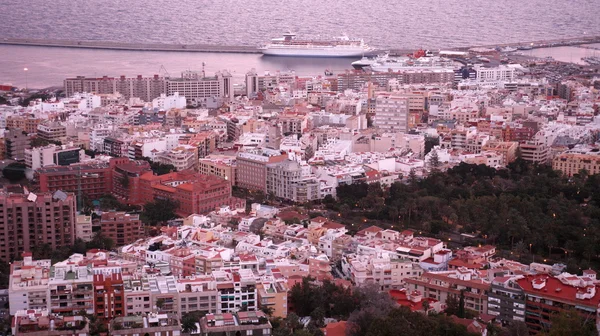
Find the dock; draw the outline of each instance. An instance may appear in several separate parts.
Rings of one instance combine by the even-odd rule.
[[[0,45],[10,45],[29,46],[48,47],[69,48],[92,49],[120,50],[135,51],[157,51],[192,52],[215,53],[233,53],[256,54],[261,53],[257,47],[249,46],[230,46],[202,44],[163,44],[157,43],[153,44],[149,43],[127,43],[104,41],[81,41],[61,40],[31,39],[4,38],[0,40]]]
[[[116,50],[139,51],[158,51],[218,53],[261,54],[261,52],[256,46],[234,46],[203,44],[172,44],[150,43],[132,43],[101,41],[85,41],[63,40],[35,39],[4,38],[0,40],[0,45],[10,45],[67,48],[96,49]],[[524,47],[525,46],[532,49],[539,48],[582,45],[596,43],[600,43],[600,36],[582,36],[584,37],[572,38],[551,39],[539,41],[520,42],[478,46],[446,48],[452,50],[467,51],[472,48]],[[387,50],[393,55],[402,55],[413,52],[404,48],[392,48]],[[381,49],[368,54],[375,55],[385,49]]]

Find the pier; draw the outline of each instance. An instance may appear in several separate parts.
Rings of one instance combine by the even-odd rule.
[[[93,49],[119,50],[138,51],[160,51],[189,52],[218,53],[229,53],[260,54],[261,52],[256,46],[233,46],[202,44],[172,44],[150,43],[131,43],[100,41],[82,41],[64,40],[30,39],[4,38],[0,40],[0,45],[9,45],[51,47]],[[478,46],[446,48],[449,50],[454,50],[467,51],[472,48],[522,47],[524,46],[532,48],[542,48],[564,46],[577,46],[595,43],[600,43],[600,36],[582,36],[584,37],[573,38],[551,39],[538,41],[520,42]],[[403,48],[392,48],[387,50],[393,55],[402,55],[413,51]],[[368,53],[371,55],[375,55],[385,49]],[[597,48],[588,47],[592,50]]]
[[[201,44],[174,44],[128,43],[101,41],[82,41],[60,40],[32,39],[25,39],[5,38],[0,40],[0,45],[38,46],[39,47],[55,47],[70,48],[93,49],[119,50],[136,51],[162,51],[189,52],[222,53],[232,53],[259,54],[260,50],[252,46],[229,46]]]

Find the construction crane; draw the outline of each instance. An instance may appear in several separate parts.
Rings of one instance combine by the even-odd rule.
[[[169,73],[164,66],[164,65],[161,64],[161,65],[158,72],[160,76],[162,70],[163,72],[164,70],[164,77],[170,77],[170,74]]]

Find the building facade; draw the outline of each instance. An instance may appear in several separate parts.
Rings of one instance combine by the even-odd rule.
[[[76,207],[74,194],[66,194],[60,191],[53,193],[24,194],[12,193],[5,190],[0,192],[0,259],[9,262],[24,252],[29,251],[35,246],[47,244],[54,250],[64,246],[72,246],[75,239]]]

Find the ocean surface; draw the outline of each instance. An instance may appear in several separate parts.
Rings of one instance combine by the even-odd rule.
[[[316,0],[84,0],[1,0],[0,38],[30,38],[68,40],[92,40],[121,42],[237,45],[256,46],[291,29],[300,35],[336,36],[345,33],[351,36],[360,37],[374,47],[407,49],[426,48],[438,49],[461,46],[480,45],[591,35],[600,35],[600,7],[597,0],[563,0],[559,4],[543,0],[428,0],[370,0],[366,1]],[[86,75],[155,74],[162,64],[170,72],[176,73],[189,68],[198,69],[202,61],[207,63],[207,71],[226,68],[239,74],[254,67],[261,71],[294,69],[299,73],[330,68],[350,68],[348,60],[273,60],[255,55],[196,54],[169,52],[154,53],[1,46],[0,51],[0,82],[39,87],[61,84],[63,78],[72,75]],[[30,68],[25,80],[22,67]]]

